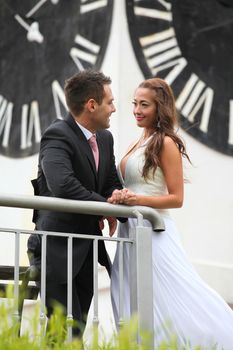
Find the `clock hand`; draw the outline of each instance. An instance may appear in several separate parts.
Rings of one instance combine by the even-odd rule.
[[[42,34],[41,34],[39,30],[39,23],[34,21],[30,26],[21,16],[20,17],[17,13],[14,17],[22,27],[26,29],[28,33],[27,35],[27,39],[30,41],[35,41],[39,43],[42,43],[44,39]]]
[[[44,3],[48,1],[48,0],[40,0],[26,15],[27,18],[31,17]],[[58,0],[50,0],[53,4],[56,4],[60,1]]]
[[[38,43],[42,43],[44,39],[42,35],[39,30],[39,26],[37,22],[34,21],[29,25],[26,20],[19,15],[20,14],[15,14],[13,9],[5,2],[7,1],[3,1],[3,4],[15,19],[28,33],[27,35],[27,39],[30,41],[37,41]],[[57,0],[53,0],[54,2],[59,1]]]
[[[216,24],[212,25],[202,28],[196,32],[197,34],[208,31],[219,28],[220,27],[226,26],[227,25],[233,23],[233,19],[230,20],[221,22],[221,23]]]
[[[27,22],[20,16],[17,14],[14,16],[17,21],[28,31],[27,38],[30,41],[35,41],[39,43],[42,43],[44,39],[43,35],[41,34],[39,30],[39,26],[38,22],[33,21],[31,25],[29,26]],[[30,18],[44,3],[48,1],[49,0],[40,0],[25,16],[26,18]],[[50,0],[53,4],[57,4],[59,0]]]
[[[47,0],[40,0],[26,15],[27,18],[31,17],[46,1],[47,3]]]
[[[19,24],[28,32],[27,37],[28,41],[35,41],[39,43],[42,43],[44,39],[43,35],[41,34],[39,30],[39,26],[38,22],[34,21],[33,21],[30,26],[19,14],[14,14],[14,17]],[[48,0],[41,0],[26,14],[25,18],[29,18]],[[13,15],[13,10],[4,0],[3,4]],[[49,0],[53,3],[52,4],[56,5],[59,1],[60,0]]]

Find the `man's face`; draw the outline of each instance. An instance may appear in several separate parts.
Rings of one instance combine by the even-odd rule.
[[[104,97],[102,102],[99,106],[98,104],[97,107],[95,111],[92,116],[92,121],[95,128],[97,130],[105,129],[110,127],[110,117],[112,113],[116,111],[113,101],[114,100],[110,85],[106,84],[105,86],[104,84]]]

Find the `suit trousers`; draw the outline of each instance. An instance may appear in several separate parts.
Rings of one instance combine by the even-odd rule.
[[[82,266],[77,275],[73,278],[72,287],[72,310],[73,318],[77,323],[73,330],[73,335],[77,336],[81,336],[84,331],[86,323],[87,317],[93,294],[93,246],[90,244],[90,248],[86,258]],[[62,284],[49,280],[46,283],[46,300],[47,314],[49,318],[53,312],[55,304],[60,303],[63,307],[66,314],[67,312],[67,283]]]

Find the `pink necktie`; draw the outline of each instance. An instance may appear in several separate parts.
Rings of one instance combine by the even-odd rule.
[[[92,135],[90,139],[88,141],[93,153],[94,158],[96,167],[96,170],[98,170],[99,160],[99,151],[96,139],[96,135]]]

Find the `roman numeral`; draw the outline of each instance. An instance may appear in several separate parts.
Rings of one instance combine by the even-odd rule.
[[[229,105],[229,112],[230,110],[229,117],[229,130],[228,143],[231,145],[233,145],[233,100],[230,100]]]
[[[0,97],[0,135],[4,134],[3,135],[2,142],[2,146],[6,148],[9,144],[10,128],[11,130],[12,118],[13,104],[12,102],[8,102],[1,94]]]
[[[100,46],[88,40],[80,35],[76,35],[75,39],[75,43],[80,47],[80,46],[83,48],[72,47],[70,51],[70,55],[80,71],[84,69],[84,67],[80,60],[84,61],[88,63],[92,66],[94,66],[96,62],[98,53],[100,49]]]
[[[52,91],[54,102],[55,109],[56,115],[56,116],[58,119],[62,119],[62,115],[60,105],[61,104],[66,108],[64,109],[68,110],[66,103],[65,96],[64,92],[58,81],[54,80],[52,84]]]
[[[171,5],[170,1],[164,0],[157,0],[157,2],[164,6],[165,9],[167,10],[171,10]]]
[[[108,2],[108,0],[101,0],[93,1],[85,0],[81,0],[80,11],[81,14],[95,10],[96,10],[103,7],[107,6]]]
[[[198,111],[199,111],[202,106],[203,108],[202,114],[200,120],[199,129],[207,134],[211,110],[212,108],[214,92],[210,87],[206,87],[205,83],[199,79],[196,74],[192,74],[178,97],[176,101],[176,107],[181,111],[182,115],[186,118],[192,123],[193,123]]]
[[[146,61],[153,75],[156,76],[159,72],[167,69],[171,69],[165,79],[170,86],[183,70],[187,64],[186,59],[181,56],[181,52],[178,46],[177,41],[175,37],[175,33],[173,28],[169,28],[169,29],[140,38],[140,41]]]
[[[157,1],[164,6],[165,10],[166,11],[164,11],[153,9],[137,6],[134,7],[134,11],[135,15],[139,16],[143,16],[152,18],[159,19],[167,21],[172,21],[172,14],[170,10],[171,10],[171,4],[165,1],[159,0],[161,1]]]
[[[34,131],[34,138],[36,143],[39,143],[41,138],[40,116],[39,113],[39,106],[37,101],[32,101],[30,107],[30,109],[28,104],[24,104],[22,107],[21,120],[21,138],[20,147],[21,149],[25,149],[31,147],[32,145],[33,129]]]

